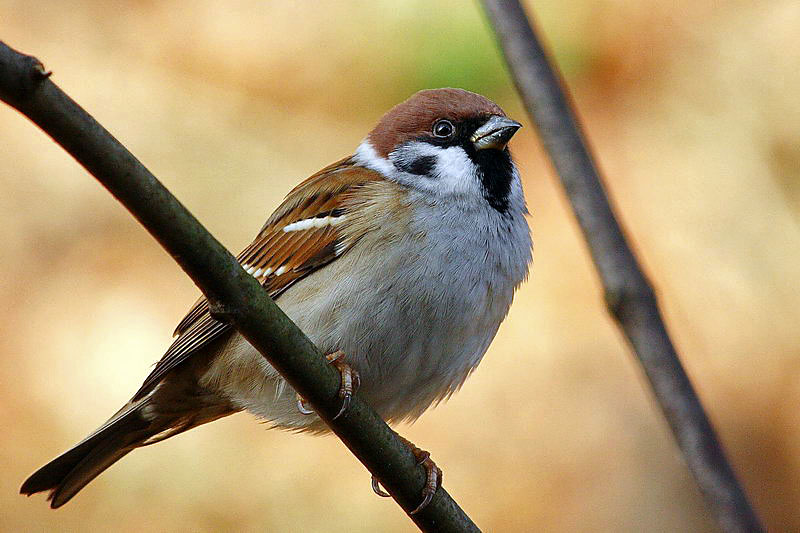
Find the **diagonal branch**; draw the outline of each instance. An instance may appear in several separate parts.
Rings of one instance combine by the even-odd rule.
[[[661,317],[654,292],[630,248],[610,206],[603,184],[568,98],[567,91],[556,69],[551,64],[524,11],[517,0],[484,0],[485,7],[512,72],[516,85],[566,191],[604,285],[607,307],[634,350],[650,382],[656,398],[672,430],[690,469],[723,530],[749,532],[763,530],[732,469],[674,348]]]
[[[333,421],[338,409],[339,374],[327,364],[321,353],[273,302],[255,279],[246,273],[235,259],[147,169],[105,129],[48,79],[49,74],[37,59],[18,53],[0,41],[0,98],[25,115],[56,141],[109,190],[163,246],[206,295],[217,318],[232,323],[314,408],[320,416],[408,513],[419,503],[426,476],[409,449],[373,410],[356,396],[345,414]],[[477,527],[441,487],[428,506],[410,517],[422,531],[479,531]]]

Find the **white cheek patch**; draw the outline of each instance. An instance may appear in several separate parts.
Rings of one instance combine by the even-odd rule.
[[[439,183],[441,191],[456,194],[462,194],[483,196],[477,167],[461,146],[455,146],[444,149],[434,147],[437,151],[437,162],[434,170],[434,174]]]
[[[418,175],[401,172],[405,182],[420,188],[445,195],[482,195],[476,166],[470,159],[462,147],[456,146],[445,148],[424,142],[414,141],[403,145],[388,155],[390,160],[399,162],[401,166],[424,157],[431,157],[435,163],[429,175]]]
[[[458,146],[444,148],[424,142],[414,141],[402,145],[388,155],[388,159],[379,156],[369,141],[364,139],[353,156],[356,163],[379,172],[390,179],[407,186],[439,195],[453,195],[484,198],[476,166],[462,148]],[[423,157],[433,157],[435,162],[429,176],[419,175],[401,171],[393,162],[399,162],[401,167]]]

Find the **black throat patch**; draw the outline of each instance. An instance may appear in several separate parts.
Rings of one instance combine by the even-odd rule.
[[[513,164],[508,149],[500,150],[493,149],[477,150],[470,144],[464,147],[469,157],[476,165],[483,188],[484,196],[490,206],[502,214],[506,213],[509,207],[509,199],[511,184],[513,177]]]

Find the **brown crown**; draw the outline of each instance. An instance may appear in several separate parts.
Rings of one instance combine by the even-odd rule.
[[[418,92],[386,113],[368,137],[374,148],[381,157],[386,157],[398,144],[430,132],[435,121],[442,118],[456,122],[466,119],[491,115],[505,116],[503,110],[497,105],[481,95],[460,89],[451,88],[424,90]]]

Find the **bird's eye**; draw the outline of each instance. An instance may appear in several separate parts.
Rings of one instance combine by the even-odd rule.
[[[443,119],[437,121],[433,126],[432,131],[433,135],[437,137],[444,138],[452,136],[455,132],[455,128],[451,122],[447,120]]]

